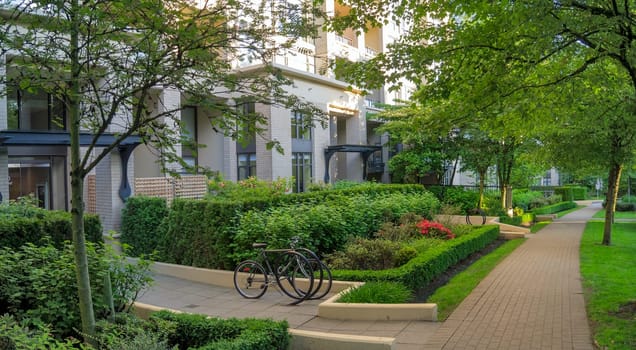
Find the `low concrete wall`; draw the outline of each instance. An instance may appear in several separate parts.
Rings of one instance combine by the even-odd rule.
[[[376,337],[328,333],[293,329],[288,329],[291,336],[290,350],[321,350],[325,349],[334,350],[392,350],[395,338],[383,337]],[[133,313],[139,317],[144,319],[148,319],[152,313],[163,310],[168,310],[175,313],[181,313],[181,311],[163,308],[152,305],[136,302],[133,308]]]
[[[393,349],[395,338],[381,337],[375,337],[340,334],[329,333],[309,331],[304,330],[290,329],[290,334],[292,335],[290,348],[294,350],[385,350]]]

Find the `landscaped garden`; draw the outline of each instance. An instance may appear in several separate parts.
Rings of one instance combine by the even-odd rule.
[[[432,192],[418,185],[345,184],[338,188],[318,188],[303,194],[285,194],[286,186],[252,181],[243,185],[214,183],[210,186],[214,194],[204,200],[177,200],[169,206],[163,199],[138,197],[130,198],[123,212],[122,239],[126,253],[142,258],[132,266],[101,242],[101,226],[97,217],[86,215],[88,246],[95,313],[99,321],[94,346],[105,349],[135,349],[145,344],[156,344],[158,349],[210,346],[222,349],[250,343],[250,349],[284,347],[288,340],[286,323],[263,320],[223,320],[163,313],[144,321],[124,314],[142,289],[150,284],[148,256],[160,261],[200,267],[231,270],[238,261],[253,256],[252,242],[268,242],[272,248],[287,248],[291,237],[300,236],[303,245],[318,252],[331,267],[334,279],[369,282],[364,286],[353,291],[343,299],[353,302],[438,302],[442,320],[498,262],[523,241],[498,241],[499,230],[497,225],[475,226],[434,221],[439,212],[462,214],[475,203],[475,192],[454,188]],[[6,336],[0,337],[0,344],[27,344],[61,349],[80,346],[79,317],[72,250],[64,241],[70,239],[70,214],[39,210],[26,201],[1,206],[0,242],[7,248],[0,250],[0,313],[7,314],[0,319],[0,328]],[[555,198],[541,200],[538,193],[517,191],[518,214],[543,209],[572,207]],[[458,275],[445,287],[439,289],[466,259],[471,257],[467,273]],[[488,215],[500,215],[504,212],[497,204],[499,199],[494,196],[489,201]],[[495,252],[477,260],[485,248]],[[107,280],[112,288],[104,288]]]

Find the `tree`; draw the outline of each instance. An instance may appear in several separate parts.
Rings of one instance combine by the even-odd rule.
[[[497,110],[502,101],[508,101],[507,106],[522,106],[527,111],[544,110],[541,105],[555,100],[548,95],[558,90],[551,88],[564,84],[592,69],[609,70],[607,76],[621,79],[629,88],[631,98],[636,97],[636,60],[633,59],[636,27],[636,4],[633,0],[613,1],[588,1],[576,0],[554,1],[431,1],[423,2],[399,1],[380,4],[372,0],[354,0],[351,6],[355,9],[333,20],[330,27],[337,30],[349,27],[381,26],[384,19],[388,18],[411,25],[409,32],[390,48],[390,52],[363,63],[349,64],[340,60],[340,74],[363,87],[396,82],[406,78],[420,85],[426,84],[426,92],[416,95],[420,100],[461,95],[462,99],[455,99],[456,120],[470,118],[477,112]],[[611,220],[616,199],[616,189],[623,167],[621,155],[632,151],[631,146],[620,142],[601,151],[615,159],[607,168],[609,176],[608,205],[603,243],[610,244]],[[551,123],[553,115],[534,113],[523,113],[525,119],[538,127]],[[596,125],[605,132],[626,126],[620,123]],[[636,109],[624,108],[625,120],[634,120]],[[606,83],[601,74],[592,82],[595,88]],[[545,99],[523,99],[523,94],[544,95]],[[615,75],[610,72],[618,68],[623,74]],[[511,122],[511,127],[522,130],[517,124]],[[484,113],[486,117],[500,113]]]
[[[143,142],[160,149],[165,162],[181,162],[172,146],[181,142],[178,113],[182,105],[196,105],[220,111],[221,117],[211,120],[214,126],[234,137],[239,137],[246,126],[257,133],[266,120],[261,114],[245,114],[237,105],[245,101],[280,105],[319,118],[324,115],[319,109],[286,92],[285,86],[292,82],[271,66],[271,60],[279,49],[291,47],[296,38],[311,35],[313,28],[310,4],[289,6],[285,3],[225,1],[159,0],[73,0],[67,1],[37,0],[7,1],[0,2],[0,9],[5,23],[0,34],[0,57],[6,56],[11,73],[1,78],[3,84],[11,84],[24,90],[45,92],[63,102],[67,113],[70,142],[71,211],[79,298],[83,332],[88,340],[93,339],[95,320],[93,313],[85,244],[83,218],[83,183],[86,176],[99,162],[131,135],[140,135]],[[161,102],[155,93],[159,89],[174,89],[179,91],[186,102],[178,106],[155,111],[152,104]],[[98,138],[108,132],[114,133],[114,142],[104,147],[96,147]],[[83,130],[92,134],[90,145],[80,148],[80,134]],[[241,60],[258,63],[257,69],[241,69],[235,64]],[[275,140],[270,140],[270,147],[277,147]]]

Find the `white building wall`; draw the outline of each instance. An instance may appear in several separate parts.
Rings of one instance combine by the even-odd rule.
[[[0,146],[0,194],[2,197],[0,201],[5,202],[9,200],[8,168],[8,156],[6,147]],[[8,112],[7,99],[4,93],[6,87],[2,84],[0,84],[0,130],[6,129],[8,125]],[[4,55],[0,55],[0,76],[5,76],[6,72],[5,67],[6,63]]]
[[[291,178],[292,174],[291,158],[292,152],[291,125],[291,111],[272,105],[269,130],[270,139],[279,141],[284,153],[282,154],[276,150],[264,151],[270,154],[271,164],[271,179],[266,180],[276,180],[280,178]]]
[[[213,130],[210,119],[215,117],[214,116],[206,114],[199,109],[197,126],[198,130],[197,141],[200,144],[205,146],[198,149],[198,159],[199,165],[208,168],[213,171],[222,172],[224,171],[224,153],[227,152],[225,147],[224,136],[222,132]]]

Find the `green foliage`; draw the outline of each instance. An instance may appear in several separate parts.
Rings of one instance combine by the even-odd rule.
[[[398,254],[402,249],[404,244],[384,239],[367,239],[359,238],[347,244],[346,244],[343,250],[326,256],[326,263],[333,269],[371,270],[382,270],[395,267]],[[404,260],[409,253],[404,250],[400,258],[404,263]]]
[[[565,202],[573,201],[574,199],[574,189],[575,188],[566,186],[564,187],[556,187],[554,190],[555,194],[560,195]]]
[[[519,190],[515,189],[513,191],[513,206],[522,208],[525,211],[531,210],[535,208],[540,207],[547,204],[547,201],[544,197],[543,193],[538,191]]]
[[[19,323],[11,315],[0,315],[0,349],[7,350],[36,349],[61,350],[80,349],[86,348],[75,339],[69,338],[64,341],[60,341],[56,339],[51,335],[51,331],[49,327],[45,325],[35,324],[28,324],[28,322]]]
[[[0,247],[10,247],[16,249],[27,243],[40,244],[52,243],[59,248],[63,246],[65,241],[72,241],[71,214],[66,212],[45,210],[34,206],[27,200],[20,200],[6,204],[0,204]],[[102,243],[102,227],[98,215],[85,214],[84,219],[85,234],[88,241],[96,243]]]
[[[122,210],[121,237],[121,242],[129,246],[126,252],[132,256],[138,256],[144,254],[152,254],[157,248],[162,235],[159,231],[160,223],[168,214],[167,204],[165,199],[157,197],[130,197],[126,202],[125,206]]]
[[[636,203],[632,203],[618,202],[617,204],[616,202],[615,210],[618,212],[626,212],[635,211],[636,209]]]
[[[160,311],[152,315],[150,320],[154,322],[158,320],[168,321],[175,324],[174,330],[167,335],[168,345],[177,346],[181,349],[186,349],[190,348],[227,350],[231,349],[254,350],[286,349],[289,344],[288,325],[286,321],[280,321],[253,319],[246,319],[240,320],[232,318],[226,319],[212,318],[206,315],[186,314],[176,314],[165,311]]]
[[[332,270],[333,278],[337,280],[360,281],[392,281],[402,283],[412,290],[417,290],[423,287],[446,270],[471,254],[482,249],[496,239],[499,235],[499,227],[494,225],[487,225],[475,229],[472,233],[464,235],[455,239],[446,241],[442,244],[436,245],[423,251],[416,248],[420,253],[403,266],[380,271],[362,270]]]
[[[113,320],[102,320],[96,323],[96,337],[99,349],[110,350],[135,350],[139,349],[148,350],[166,350],[171,349],[167,343],[167,336],[175,331],[176,325],[170,322],[158,319],[153,322],[149,322],[130,314],[124,314],[118,313]],[[172,349],[178,349],[175,345]]]
[[[479,200],[479,193],[474,191],[467,190],[462,187],[456,186],[430,186],[426,188],[431,190],[443,204],[461,208],[463,214],[470,210],[474,209],[477,207]]]
[[[240,200],[244,198],[270,198],[285,195],[292,187],[292,183],[291,179],[279,179],[275,181],[268,181],[260,180],[254,177],[250,177],[247,179],[236,182],[225,180],[218,174],[215,178],[208,181],[208,189],[212,197],[220,197],[232,200]]]
[[[412,293],[405,285],[395,282],[368,282],[363,285],[349,289],[342,293],[340,297],[337,301],[339,303],[373,303],[392,304],[407,303],[412,297]]]
[[[407,213],[401,216],[398,223],[390,222],[386,222],[382,224],[375,236],[379,238],[395,241],[409,241],[423,237],[422,236],[420,230],[417,226],[417,223],[421,221],[423,217],[414,213]]]
[[[550,205],[535,209],[532,212],[536,215],[551,214],[570,209],[575,208],[577,207],[576,203],[572,202],[561,202],[556,204]]]
[[[0,314],[9,313],[15,316],[20,321],[28,319],[35,325],[50,325],[55,334],[61,336],[76,335],[73,329],[79,329],[80,324],[74,255],[72,247],[68,245],[61,250],[49,245],[38,247],[29,243],[17,249],[0,248]],[[106,247],[88,244],[87,249],[93,301],[97,317],[104,317],[109,311],[103,297],[103,281],[106,273],[110,271],[113,294],[117,309],[122,309],[134,301],[139,291],[150,283],[148,263],[143,261],[133,266],[128,266],[125,257],[116,255]]]

